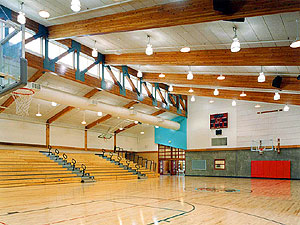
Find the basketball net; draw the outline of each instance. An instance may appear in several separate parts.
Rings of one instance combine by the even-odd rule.
[[[21,88],[16,91],[13,91],[12,94],[16,104],[16,114],[20,116],[28,116],[29,114],[29,109],[33,96],[35,92],[31,89],[27,88]]]

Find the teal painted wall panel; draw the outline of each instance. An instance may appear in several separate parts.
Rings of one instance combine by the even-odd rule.
[[[186,150],[187,148],[187,119],[184,117],[179,116],[171,120],[180,123],[180,129],[176,131],[177,130],[173,130],[164,128],[156,128],[155,131],[155,143],[176,148],[178,148]]]

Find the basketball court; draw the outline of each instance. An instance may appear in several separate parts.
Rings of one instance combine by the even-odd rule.
[[[0,225],[105,224],[131,225],[170,224],[269,224],[300,225],[300,60],[300,0],[260,1],[259,6],[256,0],[239,1],[227,0],[178,0],[174,1],[132,0],[103,1],[85,0],[53,1],[0,0]]]

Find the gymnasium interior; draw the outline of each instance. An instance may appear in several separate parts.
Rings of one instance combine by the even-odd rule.
[[[219,224],[300,225],[300,0],[58,0],[0,0],[0,225],[162,225],[210,225]]]

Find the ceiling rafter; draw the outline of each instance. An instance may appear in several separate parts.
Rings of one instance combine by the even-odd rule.
[[[112,54],[106,55],[106,63],[112,65],[116,64],[133,65],[158,65],[191,66],[300,66],[300,48],[295,49],[288,47],[260,47],[258,48],[243,48],[238,52],[232,53],[230,49],[199,50],[192,51],[188,53],[183,53],[175,51],[171,52],[155,52],[153,55],[149,56],[144,53],[131,53],[118,55]]]
[[[221,20],[227,20],[245,17],[249,17],[267,15],[288,12],[300,11],[299,2],[294,0],[260,0],[258,5],[257,0],[239,1],[243,4],[241,5],[237,2],[234,3],[239,10],[231,15],[226,15],[214,10],[212,0],[187,0],[185,1],[178,1],[136,10],[99,17],[52,26],[49,27],[49,37],[54,39],[81,36],[122,32],[149,29],[182,25],[209,22]]]
[[[157,73],[146,73],[144,76],[144,80],[150,82],[155,82],[172,84],[179,85],[201,85],[205,86],[226,87],[236,88],[265,89],[277,89],[272,86],[273,79],[277,76],[270,76],[266,74],[266,78],[265,82],[259,83],[257,79],[259,74],[257,76],[241,75],[242,76],[236,75],[225,75],[225,80],[219,80],[217,79],[219,75],[199,74],[194,74],[193,80],[187,80],[185,74],[165,74],[165,78],[159,78]],[[300,82],[295,77],[283,76],[280,90],[300,91]]]
[[[274,100],[274,93],[270,92],[260,92],[246,91],[244,92],[248,95],[244,97],[239,96],[242,92],[241,91],[233,90],[219,90],[219,95],[215,96],[213,93],[215,89],[203,88],[193,88],[194,92],[193,91],[193,95],[197,96],[206,97],[219,98],[226,99],[239,100],[250,101],[261,102],[277,104],[281,104],[300,105],[300,95],[290,94],[284,93],[280,93],[280,100]],[[189,87],[174,87],[174,93],[189,95],[191,95],[191,93],[189,93]]]

